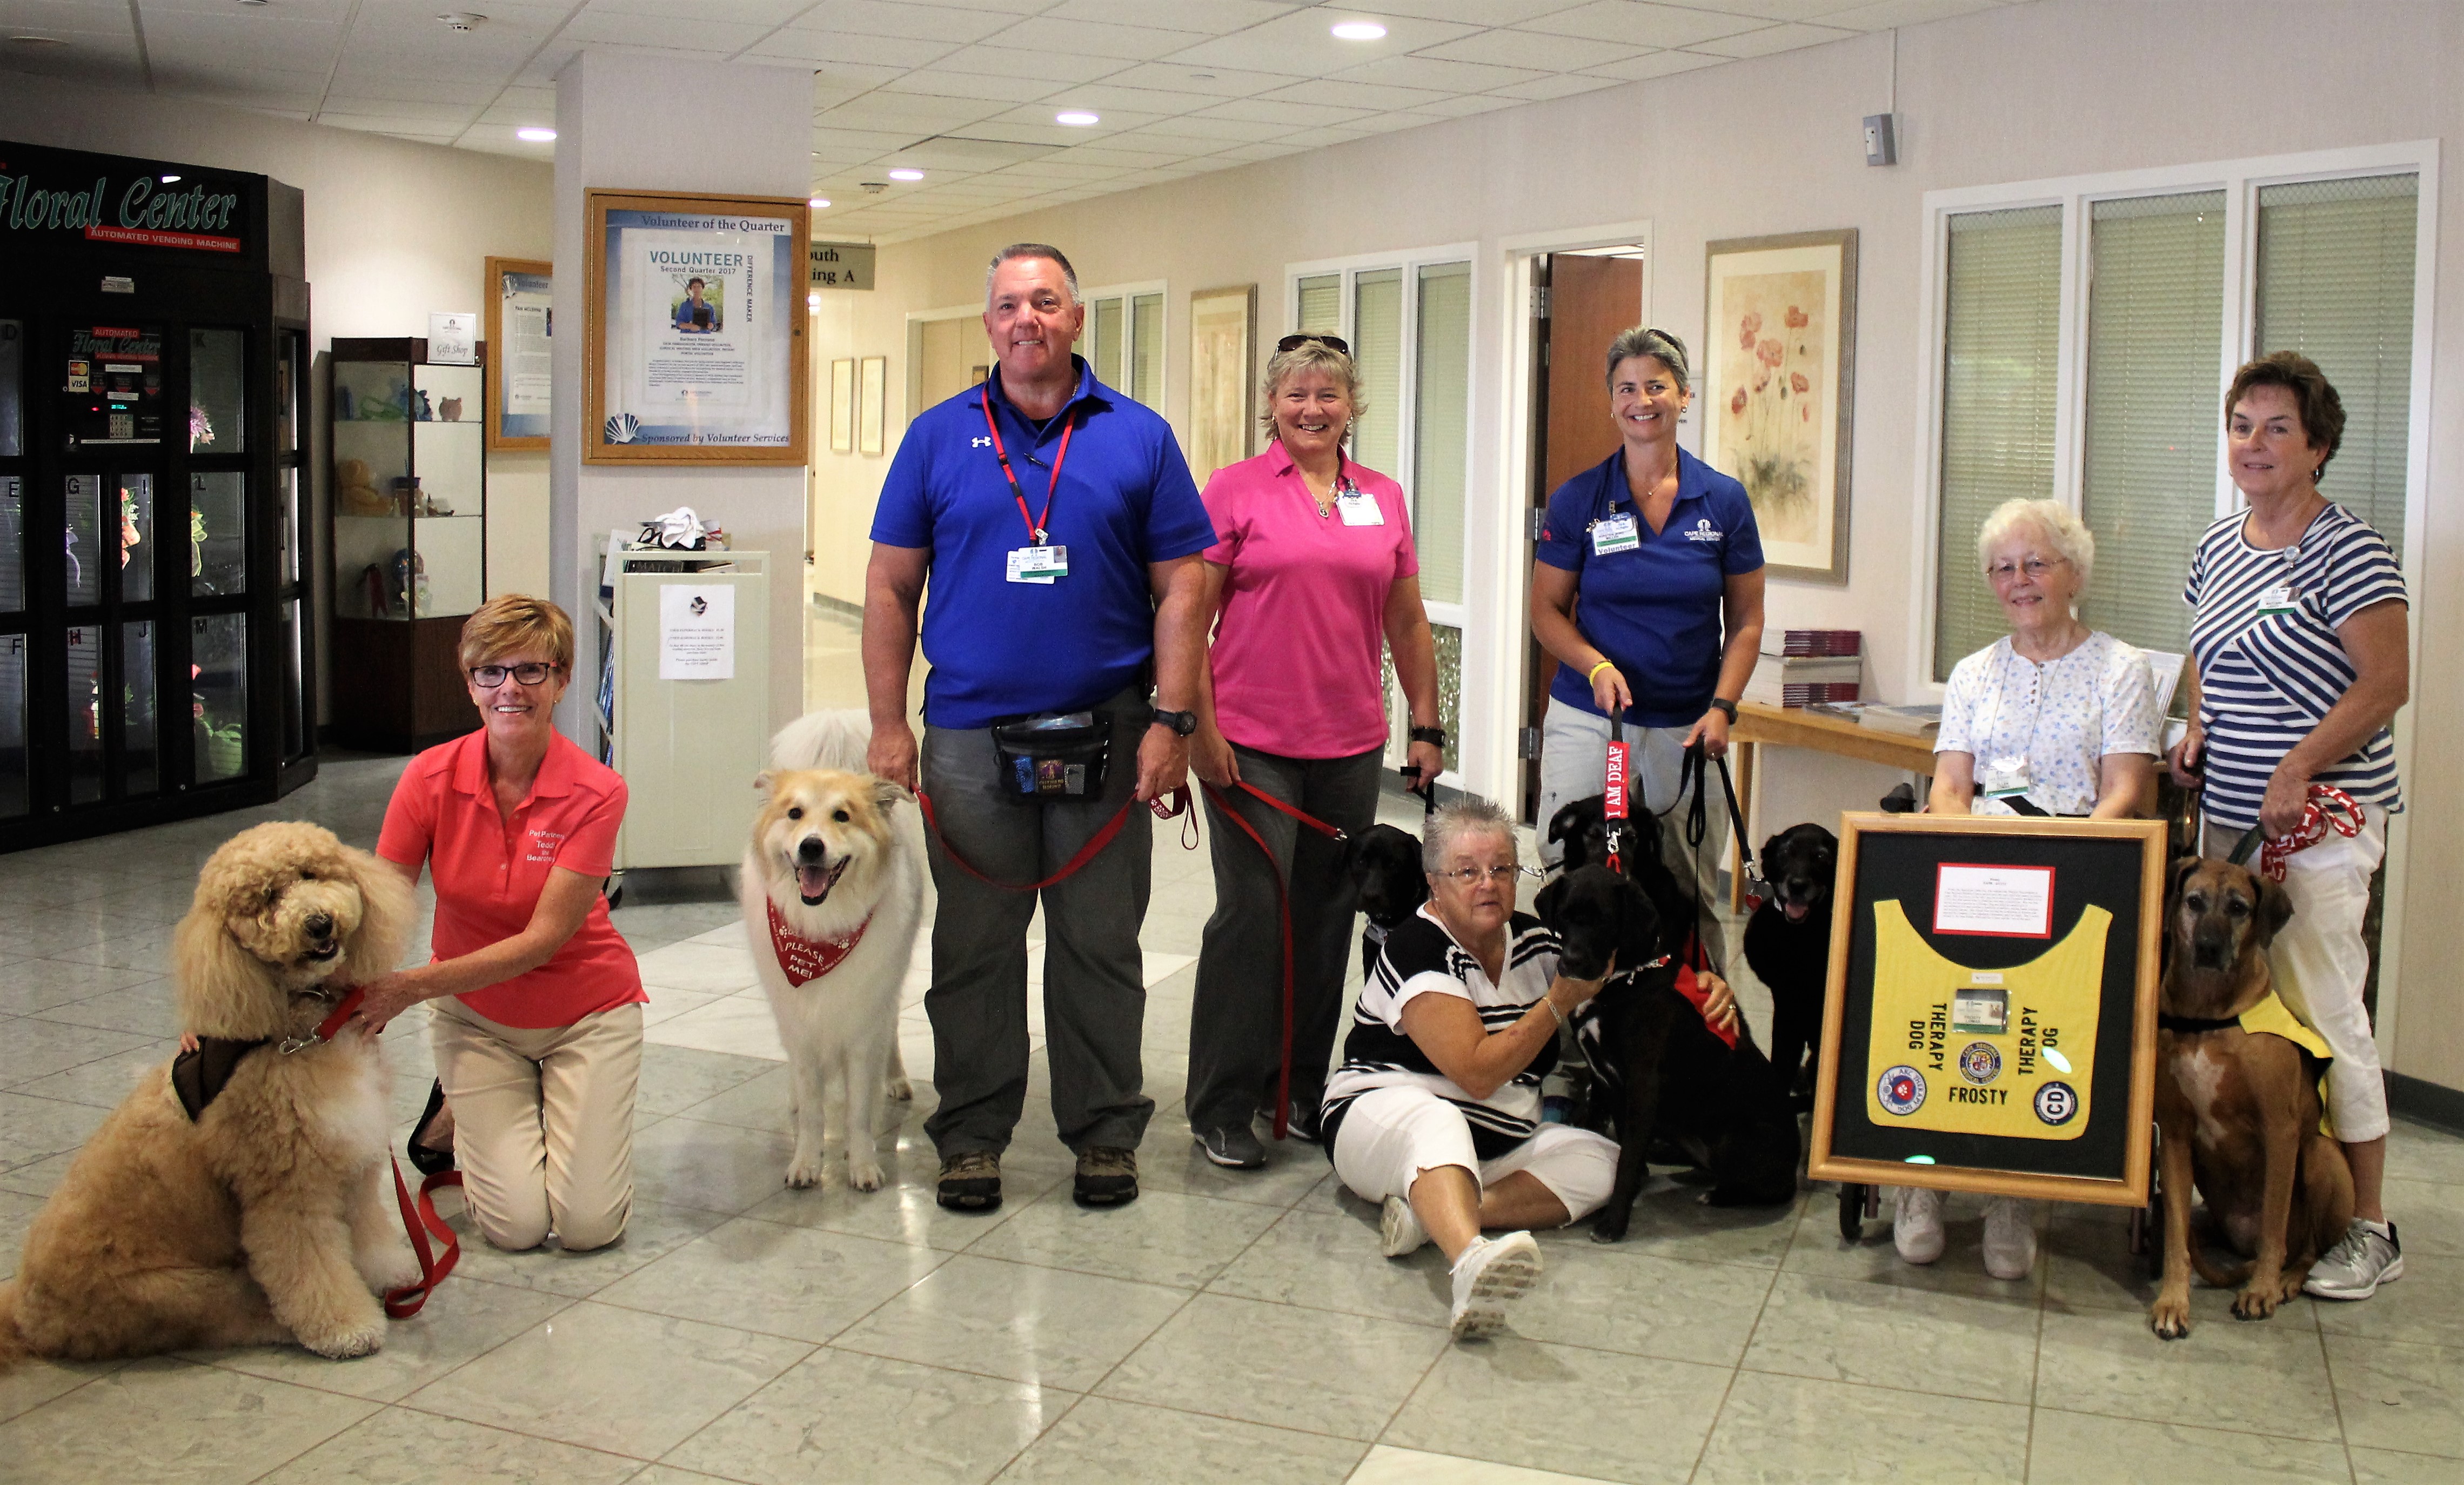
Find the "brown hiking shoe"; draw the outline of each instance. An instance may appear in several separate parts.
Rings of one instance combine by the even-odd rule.
[[[998,1208],[1001,1201],[1001,1186],[998,1154],[984,1151],[965,1151],[947,1156],[941,1164],[936,1188],[936,1202],[945,1208],[965,1211],[988,1211]]]
[[[1090,1146],[1078,1153],[1074,1186],[1075,1200],[1082,1206],[1116,1206],[1135,1200],[1139,1193],[1135,1153],[1131,1149],[1107,1146]]]

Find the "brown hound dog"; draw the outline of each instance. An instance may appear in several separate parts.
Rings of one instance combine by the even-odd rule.
[[[2218,1288],[2241,1287],[2232,1311],[2238,1319],[2261,1319],[2299,1293],[2312,1262],[2345,1232],[2355,1209],[2351,1176],[2340,1146],[2320,1129],[2319,1060],[2287,1035],[2246,1030],[2241,1018],[2255,1010],[2299,1033],[2275,998],[2266,948],[2292,914],[2284,888],[2223,861],[2185,858],[2174,863],[2168,906],[2156,1093],[2165,1224],[2164,1274],[2149,1319],[2156,1335],[2173,1341],[2189,1333],[2189,1273]],[[2251,1261],[2232,1271],[2212,1266],[2189,1230],[2193,1181],[2228,1243]]]

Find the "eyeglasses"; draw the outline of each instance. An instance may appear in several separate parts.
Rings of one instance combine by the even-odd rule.
[[[2049,559],[2031,557],[2016,565],[2006,561],[1990,566],[1986,570],[1986,575],[1991,583],[1998,585],[2010,583],[2023,572],[2030,581],[2041,581],[2055,565],[2068,561],[2062,558]]]
[[[1349,355],[1349,343],[1338,336],[1315,333],[1299,333],[1284,337],[1276,344],[1276,353],[1287,352],[1309,344],[1318,344],[1340,354]]]
[[[1464,886],[1474,885],[1484,877],[1493,883],[1502,885],[1512,881],[1519,876],[1529,875],[1537,876],[1541,874],[1517,865],[1505,865],[1486,868],[1467,867],[1431,874]]]
[[[562,667],[541,662],[525,662],[512,666],[493,664],[471,667],[468,673],[474,682],[484,688],[494,688],[501,684],[509,675],[523,686],[537,686],[542,684],[552,673]]]

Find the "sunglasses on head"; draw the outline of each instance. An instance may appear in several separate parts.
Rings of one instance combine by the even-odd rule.
[[[1343,339],[1330,334],[1310,333],[1299,333],[1284,337],[1278,342],[1275,348],[1277,353],[1287,352],[1309,344],[1318,344],[1340,354],[1349,355],[1349,344]]]

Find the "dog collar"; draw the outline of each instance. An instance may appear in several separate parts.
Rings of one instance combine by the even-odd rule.
[[[2231,1028],[2239,1028],[2241,1023],[2238,1017],[2211,1018],[2186,1017],[2161,1011],[2158,1020],[2160,1029],[2180,1033],[2199,1033]]]
[[[851,953],[863,938],[870,922],[870,914],[847,937],[814,940],[798,935],[786,924],[775,901],[767,904],[770,936],[777,962],[791,986],[800,986],[829,974]]]

